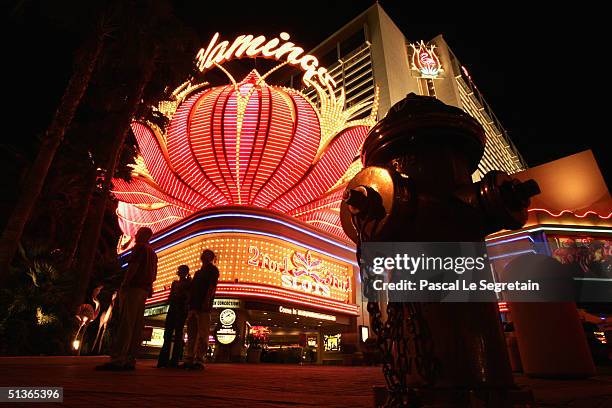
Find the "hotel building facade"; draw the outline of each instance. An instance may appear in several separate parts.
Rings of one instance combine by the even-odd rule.
[[[476,119],[485,129],[487,140],[484,155],[473,177],[475,182],[490,170],[502,170],[510,174],[526,169],[527,165],[498,119],[470,77],[468,69],[464,67],[441,35],[429,40],[411,43],[378,3],[374,4],[311,51],[326,66],[339,85],[337,92],[344,89],[347,105],[363,104],[362,111],[365,115],[373,102],[376,88],[380,89],[378,119],[384,117],[390,107],[410,93],[435,97],[446,104],[459,107]],[[314,96],[313,90],[307,90],[310,94]]]
[[[187,264],[193,273],[200,265],[199,256],[205,247],[217,253],[220,278],[211,326],[212,353],[217,361],[249,361],[249,344],[265,342],[265,353],[253,358],[274,362],[340,362],[348,356],[358,356],[369,333],[369,319],[362,295],[354,245],[340,227],[339,206],[346,183],[360,170],[359,149],[370,127],[408,93],[432,96],[467,111],[485,128],[487,140],[484,156],[472,178],[476,181],[490,170],[501,170],[511,174],[525,170],[527,165],[471,79],[442,36],[412,44],[377,3],[362,13],[310,52],[325,67],[336,86],[303,82],[296,74],[279,86],[266,84],[267,75],[253,71],[241,80],[231,77],[227,85],[211,87],[195,80],[177,89],[173,100],[162,103],[157,109],[171,121],[164,131],[149,122],[135,122],[132,127],[138,143],[139,154],[133,167],[132,181],[114,180],[114,194],[119,201],[117,216],[124,234],[119,245],[120,258],[126,266],[133,234],[142,225],[154,229],[152,244],[159,256],[159,270],[153,297],[147,300],[146,319],[149,331],[145,344],[154,353],[161,344],[170,286],[179,265]]]

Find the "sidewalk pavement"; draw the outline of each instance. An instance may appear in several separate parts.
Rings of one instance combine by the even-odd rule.
[[[197,372],[172,369],[155,369],[153,360],[140,361],[136,370],[129,372],[101,372],[92,370],[94,366],[108,360],[102,357],[0,357],[0,386],[64,386],[64,406],[73,407],[193,407],[197,406],[220,407],[373,407],[372,387],[385,385],[380,367],[353,367],[256,364],[210,364],[204,372]],[[520,376],[516,378],[518,384],[532,388],[537,402],[536,406],[584,408],[593,407],[612,408],[612,375],[602,375],[588,380],[570,381],[535,380]]]

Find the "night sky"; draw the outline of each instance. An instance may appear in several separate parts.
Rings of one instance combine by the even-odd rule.
[[[452,25],[438,22],[434,13],[418,12],[405,1],[380,1],[381,5],[410,40],[430,39],[439,34],[443,35],[463,65],[467,67],[473,79],[529,164],[533,166],[590,148],[594,151],[608,184],[612,185],[610,135],[602,127],[608,115],[598,100],[600,80],[587,74],[602,68],[599,56],[585,48],[585,39],[593,34],[584,30],[578,35],[566,24],[534,14],[504,12],[504,20],[489,18],[483,20],[459,18]],[[20,135],[16,138],[4,137],[1,148],[28,154],[33,134],[40,133],[48,124],[70,74],[73,52],[80,42],[79,37],[49,21],[46,6],[35,5],[12,14],[2,27],[9,39],[3,54],[10,57],[6,63],[5,86],[10,96],[11,135]],[[204,46],[216,30],[227,38],[243,32],[271,36],[287,30],[298,44],[309,50],[367,8],[373,1],[356,1],[326,2],[320,7],[288,2],[267,6],[263,2],[258,6],[242,6],[236,2],[228,3],[228,12],[214,11],[206,1],[177,2],[176,14],[196,30]]]

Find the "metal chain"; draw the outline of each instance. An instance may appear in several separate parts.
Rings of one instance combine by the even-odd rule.
[[[387,319],[383,321],[379,297],[372,284],[374,275],[362,267],[361,248],[362,230],[358,224],[354,222],[358,232],[357,257],[361,275],[363,294],[368,301],[367,308],[370,318],[372,329],[377,338],[377,345],[382,354],[383,370],[388,392],[388,398],[383,407],[417,407],[421,405],[418,396],[415,392],[414,381],[411,387],[408,383],[408,376],[419,382],[431,384],[435,378],[435,366],[433,358],[433,343],[422,315],[422,305],[418,303],[387,303]]]

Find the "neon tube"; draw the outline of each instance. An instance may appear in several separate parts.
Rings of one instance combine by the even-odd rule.
[[[525,250],[513,252],[501,255],[490,257],[488,258],[491,260],[501,259],[504,258],[512,256],[530,253],[538,254],[537,253],[535,250],[531,249],[529,250]]]
[[[233,296],[256,297],[278,300],[338,312],[356,315],[358,314],[356,305],[340,303],[336,301],[319,298],[315,298],[307,294],[293,292],[283,289],[267,286],[248,284],[219,283],[216,293],[216,295],[228,295]],[[149,305],[157,303],[167,300],[169,294],[169,290],[165,290],[155,294],[145,302]]]
[[[202,216],[174,228],[152,239],[150,243],[154,243],[189,226],[201,221],[218,218],[232,217],[239,218],[245,218],[261,220],[273,222],[287,227],[300,232],[338,247],[353,252],[355,248],[347,245],[341,244],[333,240],[323,237],[312,232],[287,222],[270,217],[250,214],[232,213],[226,213],[224,214],[214,214]],[[121,258],[128,255],[132,251],[130,250],[120,255]],[[284,237],[274,236],[281,239],[288,240]]]
[[[599,229],[593,228],[567,227],[558,227],[542,226],[540,227],[532,228],[515,232],[506,233],[498,236],[486,239],[486,241],[498,239],[499,238],[512,236],[520,234],[541,231],[557,231],[580,232],[608,233],[612,233],[612,229],[604,228]]]
[[[521,241],[519,240],[527,239],[534,243],[534,241],[532,237],[528,235],[517,237],[496,241],[488,242],[486,244],[487,247],[491,247],[502,244],[510,242]]]
[[[556,214],[547,209],[541,208],[534,208],[527,211],[530,212],[545,212],[554,217],[561,217],[564,213],[570,214],[578,218],[584,218],[591,214],[595,215],[602,219],[608,219],[612,218],[612,211],[607,215],[601,215],[594,211],[590,210],[581,215],[579,215],[573,211],[569,210],[563,210]]]
[[[212,229],[214,230],[200,231],[186,236],[180,239],[155,250],[156,253],[158,253],[195,237],[216,233],[239,233],[271,237],[285,241],[296,245],[301,246],[316,252],[321,253],[330,257],[350,264],[356,267],[359,267],[355,260],[351,260],[319,249],[309,245],[275,234],[245,229]],[[127,266],[127,263],[123,263],[121,267]]]

